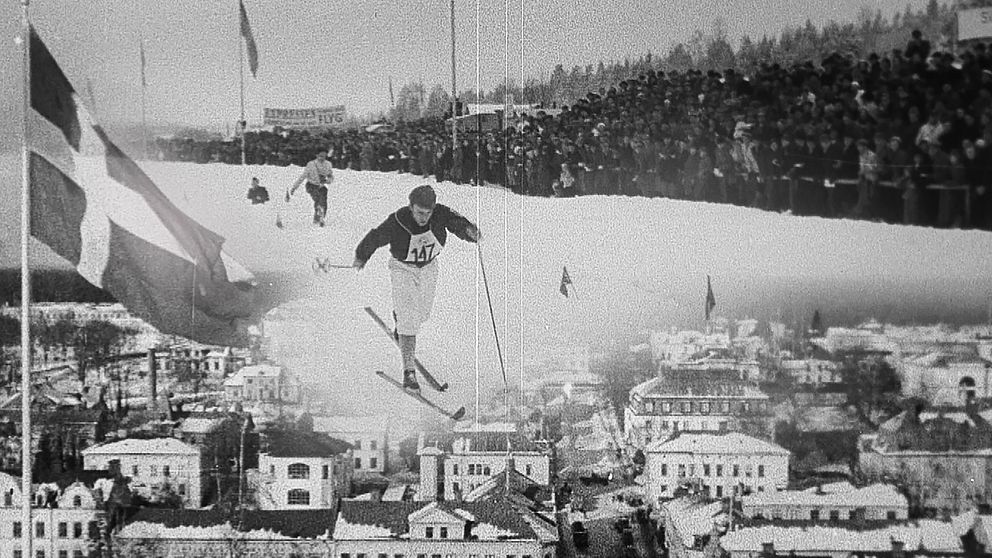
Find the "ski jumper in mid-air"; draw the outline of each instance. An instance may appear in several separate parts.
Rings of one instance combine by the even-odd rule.
[[[314,212],[313,223],[322,227],[325,225],[328,189],[327,184],[334,182],[333,167],[326,157],[328,153],[325,149],[316,153],[315,159],[308,162],[303,172],[286,194],[286,203],[302,183],[306,180],[306,190],[313,200],[314,204]]]
[[[391,256],[388,265],[390,272],[396,329],[403,363],[403,388],[420,392],[416,377],[416,337],[422,324],[429,318],[433,305],[438,269],[436,259],[445,245],[449,231],[463,240],[474,243],[480,241],[481,233],[475,224],[445,205],[436,203],[436,195],[431,185],[421,185],[410,192],[408,205],[389,215],[383,223],[369,232],[357,246],[353,266],[361,270],[377,249],[389,244]]]

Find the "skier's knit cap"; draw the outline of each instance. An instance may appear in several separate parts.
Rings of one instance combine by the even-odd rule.
[[[434,189],[429,185],[422,185],[413,189],[409,195],[409,200],[411,204],[427,209],[433,209],[436,203],[436,195]]]

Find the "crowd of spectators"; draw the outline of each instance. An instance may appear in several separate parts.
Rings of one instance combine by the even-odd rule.
[[[405,172],[468,184],[499,184],[525,195],[564,196],[589,194],[636,195],[734,204],[797,214],[868,219],[896,223],[992,230],[992,50],[981,42],[964,48],[959,55],[933,51],[928,41],[916,30],[905,49],[863,59],[835,52],[817,64],[812,61],[788,67],[765,62],[748,75],[734,71],[653,71],[587,95],[559,111],[537,112],[510,124],[503,133],[465,134],[453,149],[449,128],[440,119],[402,123],[385,133],[362,130],[249,134],[246,144],[248,164],[305,165],[318,146],[330,149],[329,160],[338,168]],[[240,146],[235,142],[158,141],[164,159],[240,162]]]

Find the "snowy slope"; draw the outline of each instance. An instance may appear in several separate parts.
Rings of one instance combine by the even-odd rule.
[[[701,327],[706,275],[712,275],[718,314],[735,317],[805,316],[809,308],[840,305],[883,314],[900,304],[903,317],[915,307],[974,309],[971,316],[982,316],[992,288],[992,234],[789,216],[729,206],[658,199],[594,196],[571,199],[521,198],[496,188],[474,188],[447,183],[438,185],[439,199],[481,225],[484,237],[481,248],[509,382],[518,384],[522,357],[547,342],[586,343],[655,326],[678,324]],[[336,270],[315,275],[311,266],[317,258],[350,265],[355,245],[368,230],[405,203],[409,189],[427,180],[409,175],[340,171],[330,193],[329,226],[323,229],[310,226],[310,200],[301,189],[288,206],[281,195],[299,174],[299,168],[153,163],[142,165],[176,204],[227,239],[227,250],[264,280],[292,284],[296,301],[285,308],[302,317],[276,343],[296,349],[282,352],[305,380],[345,409],[361,407],[392,389],[373,377],[372,370],[399,371],[398,352],[361,310],[371,304],[386,317],[391,307],[386,263],[388,250],[380,249],[364,271]],[[476,247],[453,238],[440,256],[441,272],[434,315],[419,339],[418,354],[431,369],[453,384],[452,394],[440,399],[445,403],[464,402],[472,409],[477,376],[484,392],[500,383],[501,371]],[[16,252],[16,198],[9,196],[4,201],[4,263]],[[265,206],[251,206],[244,198],[250,176],[258,176],[274,200]],[[576,295],[566,299],[557,292],[563,264],[568,267]],[[405,410],[416,407],[397,392],[385,399]],[[280,230],[273,225],[278,210],[287,226]]]

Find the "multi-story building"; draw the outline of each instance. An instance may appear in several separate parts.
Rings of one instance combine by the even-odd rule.
[[[117,558],[129,558],[137,556],[223,558],[234,556],[266,557],[275,556],[337,557],[335,543],[331,538],[334,528],[336,511],[331,509],[317,510],[247,510],[230,514],[217,509],[201,510],[178,510],[145,508],[137,512],[120,530],[113,534],[113,549]]]
[[[752,493],[741,498],[743,515],[748,518],[793,521],[808,521],[812,522],[827,521],[887,521],[906,520],[908,516],[908,500],[893,485],[875,484],[857,489],[847,481],[800,490]]]
[[[404,556],[408,557],[431,556],[491,556],[508,557],[555,558],[558,539],[556,528],[545,519],[529,510],[515,509],[502,498],[475,502],[388,502],[346,501],[342,502],[334,532],[337,558],[353,558],[379,556]]]
[[[302,400],[302,395],[300,383],[296,377],[288,371],[281,367],[267,364],[260,364],[243,367],[224,382],[225,396],[232,401],[292,404],[299,404]]]
[[[100,540],[101,534],[100,524],[105,520],[104,497],[99,490],[78,481],[62,487],[52,484],[38,485],[36,493],[32,494],[32,526],[24,529],[21,513],[22,497],[21,478],[0,472],[0,558],[14,558],[20,554],[21,537],[28,536],[35,538],[32,544],[38,558],[79,558],[89,556]]]
[[[253,481],[257,502],[261,509],[273,510],[282,509],[314,509],[333,508],[340,497],[348,496],[353,473],[353,452],[349,444],[320,433],[308,433],[279,431],[267,434],[259,457],[259,470]]]
[[[353,469],[356,474],[369,473],[385,473],[387,464],[388,444],[391,421],[389,417],[381,416],[313,416],[313,428],[315,432],[321,432],[338,439],[351,443],[353,450]]]
[[[418,454],[420,458],[421,478],[420,489],[417,495],[417,501],[429,501],[456,498],[458,494],[466,494],[485,482],[490,476],[505,470],[508,450],[512,455],[514,466],[519,473],[541,485],[550,484],[550,455],[533,442],[515,431],[479,430],[457,430],[452,437],[429,439],[422,435],[418,441]]]
[[[130,438],[88,448],[82,451],[84,470],[109,470],[111,462],[117,461],[122,474],[130,478],[130,486],[133,492],[149,500],[153,500],[170,493],[178,495],[185,507],[202,507],[209,487],[205,479],[211,464],[206,463],[201,449],[174,438],[152,438],[148,439]]]
[[[788,480],[789,451],[775,444],[739,433],[732,432],[719,434],[697,433],[683,433],[676,438],[656,442],[646,447],[647,490],[652,502],[674,497],[677,490],[682,487],[694,487],[703,493],[716,498],[728,497],[734,494],[747,494],[753,492],[771,492],[785,488]]]
[[[701,354],[705,354],[708,350],[723,350],[731,348],[731,340],[729,334],[724,331],[719,331],[710,333],[688,330],[681,330],[674,327],[667,331],[655,331],[650,334],[650,343],[653,360],[656,364],[686,362]]]
[[[953,523],[934,520],[921,520],[871,528],[851,526],[811,525],[767,525],[743,527],[729,531],[720,538],[719,545],[730,558],[742,558],[786,556],[826,558],[847,558],[853,556],[901,557],[926,556],[965,556],[961,533]]]
[[[992,425],[978,414],[970,410],[932,408],[927,410],[911,409],[899,414],[882,425],[877,433],[862,436],[859,442],[859,467],[870,480],[888,479],[904,489],[912,506],[928,510],[957,512],[992,503]]]
[[[992,361],[981,358],[973,351],[967,352],[935,351],[927,354],[900,360],[897,364],[897,370],[901,377],[902,394],[907,397],[921,398],[932,405],[941,405],[964,406],[974,399],[992,397]]]
[[[809,358],[807,359],[786,359],[781,361],[780,365],[781,371],[791,377],[796,384],[807,386],[830,386],[839,384],[842,380],[837,362],[821,359]]]
[[[740,431],[760,437],[770,437],[773,426],[769,398],[752,383],[741,378],[741,372],[726,370],[703,371],[674,369],[660,373],[658,377],[638,385],[631,390],[628,404],[625,409],[625,434],[629,442],[640,449],[657,440],[663,440],[679,432],[687,431],[710,432]]]

